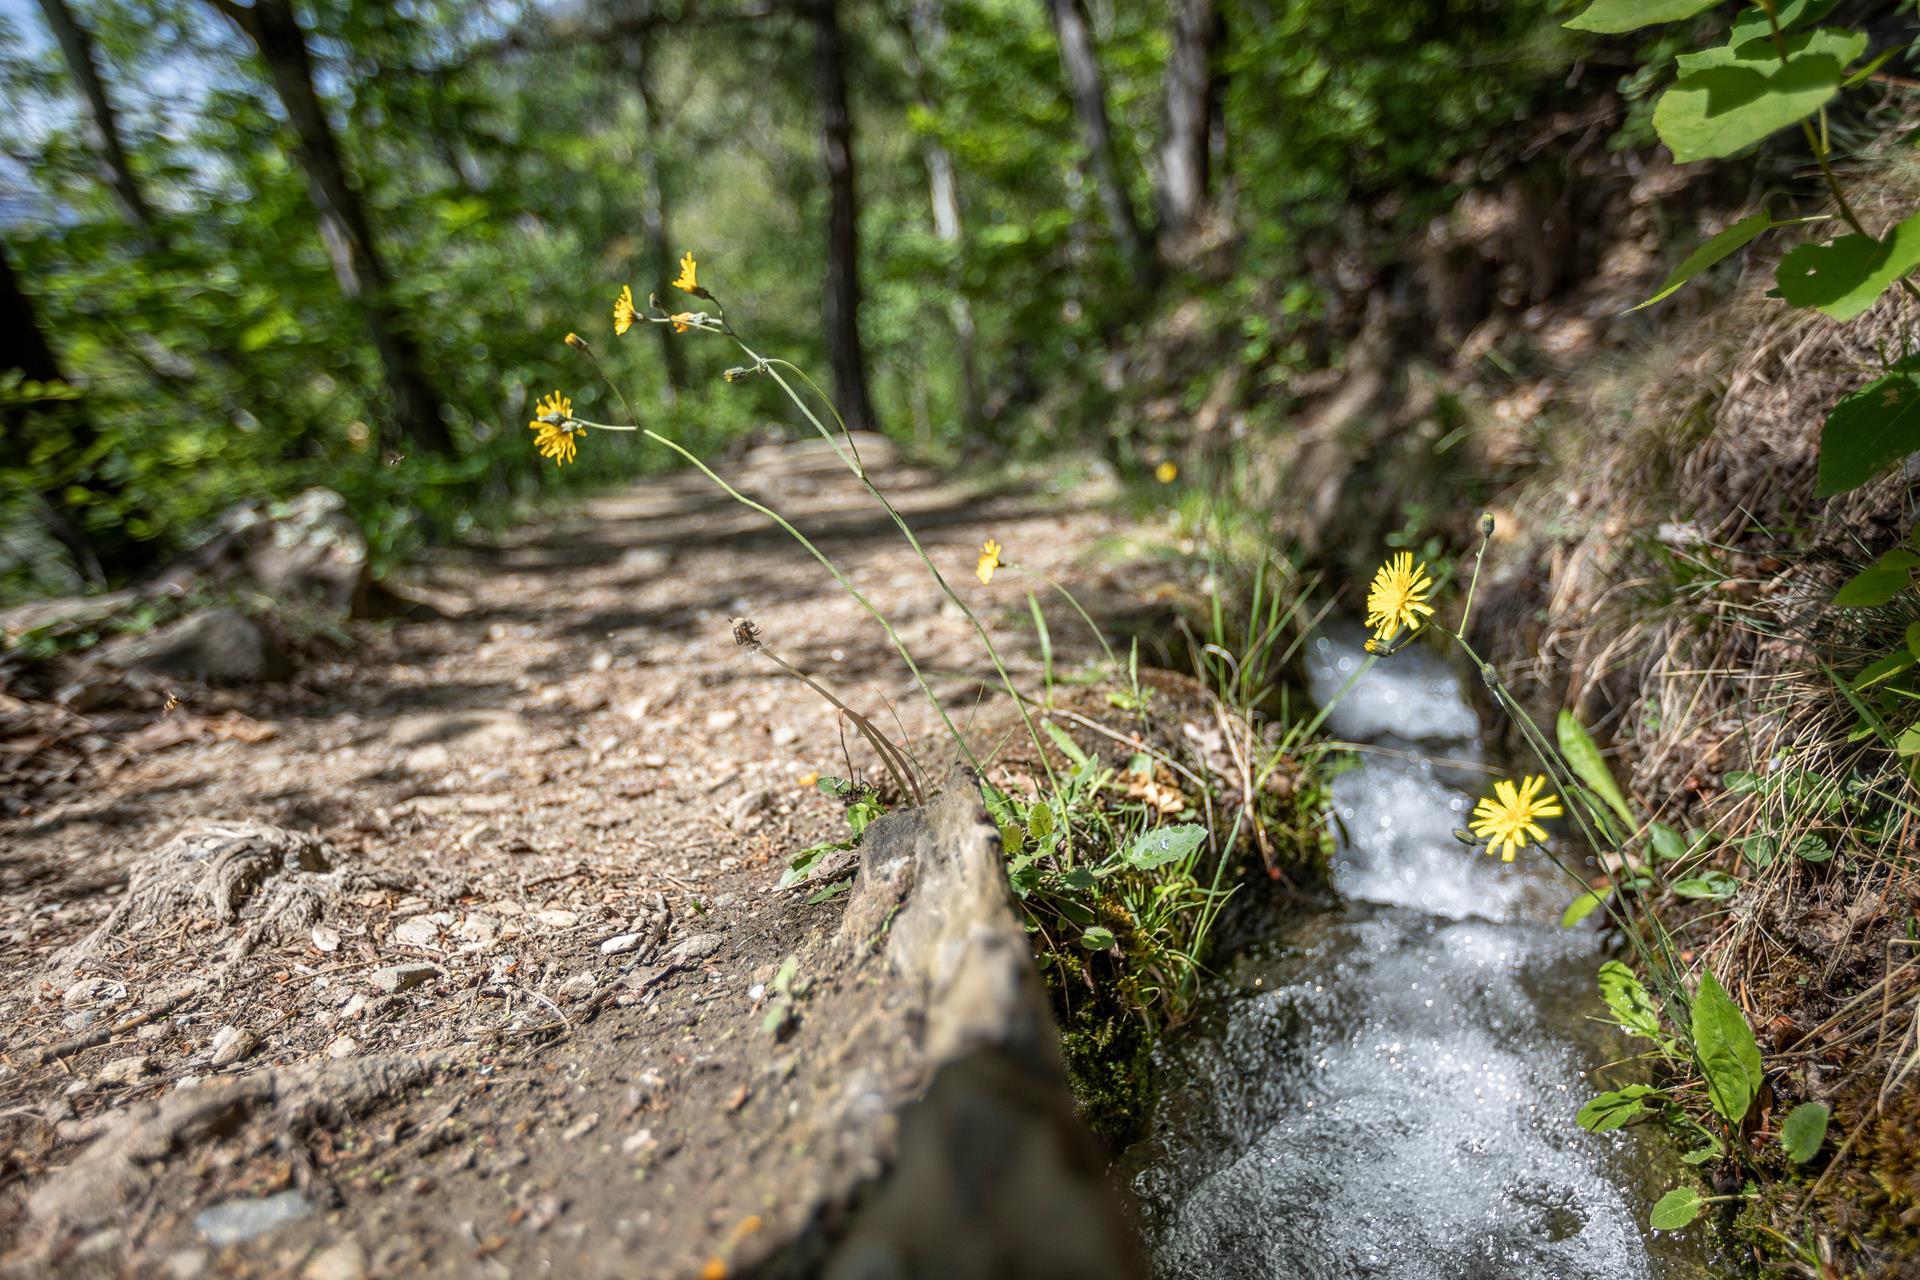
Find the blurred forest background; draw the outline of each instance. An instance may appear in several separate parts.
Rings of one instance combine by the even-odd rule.
[[[662,290],[685,249],[761,343],[827,375],[848,418],[939,451],[1097,447],[1125,470],[1168,451],[1114,418],[1107,355],[1158,322],[1171,298],[1216,300],[1236,354],[1270,382],[1328,359],[1332,314],[1355,306],[1349,210],[1391,194],[1366,241],[1391,248],[1490,166],[1512,160],[1502,130],[1568,87],[1582,50],[1552,0],[1175,0],[1145,5],[1093,0],[406,0],[8,0],[0,6],[0,212],[10,373],[1,399],[6,591],[16,596],[126,579],[179,550],[224,504],[325,482],[345,493],[382,559],[513,510],[539,486],[602,482],[664,460],[639,449],[595,449],[563,475],[530,464],[524,430],[535,396],[568,387],[588,418],[616,413],[558,340],[571,328],[593,338],[631,394],[696,449],[780,417],[763,386],[725,387],[721,345],[610,334],[609,307],[620,284]]]

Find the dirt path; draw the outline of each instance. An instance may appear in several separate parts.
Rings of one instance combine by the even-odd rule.
[[[725,1258],[778,1226],[780,1191],[748,1176],[798,1108],[810,1039],[778,1024],[781,962],[834,933],[843,904],[773,889],[789,854],[845,827],[810,775],[845,773],[834,715],[817,697],[733,642],[729,619],[750,615],[776,650],[877,715],[884,694],[925,747],[930,716],[876,625],[787,537],[695,476],[675,476],[586,504],[578,515],[434,566],[428,585],[462,604],[458,617],[402,625],[288,687],[189,697],[166,715],[185,724],[80,794],[0,826],[0,940],[4,940],[0,1235],[21,1242],[16,1264],[89,1273],[351,1276],[405,1273],[725,1274]],[[869,593],[963,717],[986,667],[976,641],[878,511],[822,447],[764,448],[722,469],[805,528]],[[977,497],[877,456],[868,458],[946,571],[1030,673],[1035,661],[1022,581],[1007,575],[984,587],[970,573],[979,541],[993,535],[1030,567],[1071,581],[1094,608],[1111,587],[1079,568],[1083,551],[1116,523],[1068,495]],[[137,874],[169,839],[204,819],[272,824],[325,842],[234,873],[252,905],[228,918],[205,898],[172,901],[146,923]],[[117,1165],[86,1144],[127,1114],[152,1121]],[[195,874],[253,838],[239,827],[174,855]],[[84,964],[61,969],[61,951],[110,925]],[[287,907],[280,933],[261,925],[260,901]],[[1055,617],[1055,649],[1076,653],[1075,628]]]

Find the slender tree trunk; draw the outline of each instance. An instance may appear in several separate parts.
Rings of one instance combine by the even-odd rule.
[[[0,249],[0,372],[16,370],[29,382],[65,382],[63,371],[40,325],[33,303],[18,282],[6,253]],[[38,495],[46,517],[48,530],[67,548],[82,576],[96,584],[105,580],[98,552],[85,530],[81,515],[67,504],[67,485],[63,482]],[[69,450],[75,456],[86,456],[98,444],[98,437],[83,405],[74,405],[61,415],[71,439]],[[23,406],[0,410],[0,441],[11,456],[25,457],[25,441],[20,438],[28,412]],[[118,493],[117,486],[103,479],[94,481],[94,487],[108,493]]]
[[[1172,239],[1189,232],[1208,198],[1214,91],[1213,60],[1219,26],[1214,0],[1174,0],[1171,51],[1165,77],[1165,134],[1160,151],[1159,190],[1160,235]]]
[[[1057,41],[1067,89],[1079,122],[1090,171],[1111,235],[1129,260],[1137,283],[1150,288],[1159,280],[1159,265],[1150,237],[1146,234],[1121,175],[1109,117],[1103,78],[1083,0],[1046,0]]]
[[[380,256],[358,192],[353,185],[313,81],[312,66],[304,34],[288,0],[256,0],[245,6],[230,0],[208,0],[250,38],[264,62],[296,138],[297,152],[318,217],[319,228],[342,293],[360,310],[384,368],[394,425],[408,446],[432,452],[450,452],[453,446],[437,390],[426,373],[422,355],[391,298],[390,278]]]
[[[866,373],[858,314],[861,297],[858,254],[858,210],[852,121],[848,98],[845,37],[839,19],[838,0],[811,0],[804,11],[813,28],[815,83],[821,111],[821,152],[829,189],[824,312],[829,357],[838,408],[850,427],[871,429],[875,424]]]
[[[956,174],[951,154],[938,138],[929,135],[922,141],[922,156],[927,175],[932,220],[937,237],[949,246],[957,263],[965,258],[964,230]],[[908,9],[906,30],[909,67],[918,104],[931,116],[934,107],[925,58],[939,59],[947,37],[938,0],[913,0]],[[955,354],[960,373],[959,391],[962,422],[970,432],[981,427],[983,415],[976,354],[976,327],[969,302],[956,284],[948,303],[949,321],[954,332]]]
[[[644,187],[641,219],[653,270],[647,288],[662,291],[677,274],[675,248],[671,235],[672,211],[660,161],[660,133],[662,117],[653,80],[653,28],[650,23],[636,21],[626,47],[640,111],[642,135],[638,152],[641,181]],[[670,406],[677,402],[679,392],[687,383],[685,348],[668,325],[651,325],[660,341],[666,381],[664,398]]]
[[[91,123],[91,143],[97,156],[101,177],[121,206],[127,218],[150,247],[159,247],[162,242],[151,210],[131,170],[119,126],[117,112],[99,73],[90,34],[79,25],[65,0],[39,0],[46,21],[59,44],[70,73],[86,101]]]

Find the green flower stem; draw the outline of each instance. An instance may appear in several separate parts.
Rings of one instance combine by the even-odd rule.
[[[1101,647],[1109,664],[1118,667],[1117,659],[1106,637],[1077,599],[1066,587],[1048,576],[1008,563],[1005,568],[1036,580],[1051,588],[1065,598],[1093,633]]]

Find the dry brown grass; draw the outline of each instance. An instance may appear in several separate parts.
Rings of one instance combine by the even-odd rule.
[[[1646,811],[1676,826],[1699,825],[1724,837],[1719,864],[1746,882],[1731,908],[1674,900],[1663,912],[1699,963],[1729,977],[1766,1050],[1773,1099],[1759,1117],[1762,1158],[1779,1160],[1770,1130],[1794,1103],[1813,1097],[1834,1106],[1832,1146],[1804,1175],[1772,1184],[1748,1220],[1813,1246],[1811,1274],[1920,1275],[1920,945],[1914,942],[1920,897],[1920,798],[1888,750],[1847,740],[1856,719],[1824,667],[1850,673],[1898,644],[1910,612],[1835,610],[1827,603],[1841,581],[1912,527],[1920,485],[1901,472],[1830,501],[1814,498],[1819,429],[1829,408],[1911,341],[1920,306],[1896,292],[1848,325],[1767,298],[1774,256],[1761,252],[1726,303],[1618,369],[1588,377],[1556,465],[1536,476],[1513,502],[1521,532],[1482,620],[1485,641],[1549,703],[1576,706],[1617,748],[1616,767]],[[1778,769],[1785,760],[1817,777],[1849,779],[1854,793],[1837,813],[1775,788],[1743,793],[1725,786],[1730,771]],[[1906,158],[1884,163],[1858,203],[1876,230],[1920,204],[1920,166]],[[1810,863],[1784,852],[1812,834],[1842,849],[1832,862]],[[1741,841],[1755,834],[1773,835],[1783,852],[1764,866],[1745,858]],[[1857,816],[1888,807],[1906,815],[1870,839]]]

